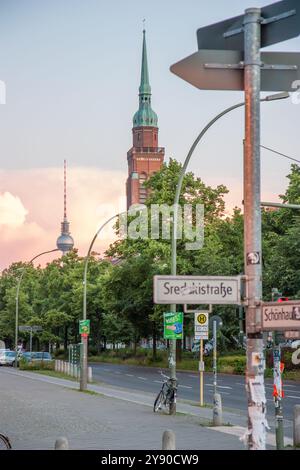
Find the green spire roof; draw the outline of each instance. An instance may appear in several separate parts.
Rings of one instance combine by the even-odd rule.
[[[152,110],[151,105],[151,87],[149,81],[149,77],[147,56],[147,52],[145,30],[143,30],[143,49],[142,56],[141,77],[141,81],[139,89],[139,109],[134,116],[133,121],[133,127],[139,127],[146,126],[157,127],[158,119],[156,113]]]

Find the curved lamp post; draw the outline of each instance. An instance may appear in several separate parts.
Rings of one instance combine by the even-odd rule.
[[[235,109],[245,106],[245,102],[242,102],[228,108],[219,114],[206,125],[193,144],[185,160],[181,170],[176,189],[174,201],[174,210],[173,223],[171,247],[171,275],[177,275],[177,239],[176,235],[177,231],[178,215],[178,205],[184,177],[191,158],[197,146],[209,129],[221,118]],[[170,374],[172,383],[175,388],[176,381],[176,340],[171,340],[170,355]],[[266,102],[279,100],[289,98],[289,93],[278,93],[280,94],[271,95],[261,99],[260,102]],[[170,407],[170,414],[176,414],[176,403],[173,403]],[[171,304],[171,312],[176,313],[176,304]]]
[[[21,274],[18,280],[16,294],[16,298],[15,319],[15,347],[16,355],[15,368],[17,368],[18,343],[18,332],[19,324],[18,326],[19,318],[19,295],[21,283],[26,270],[27,266],[23,266]],[[39,257],[45,254],[48,254],[53,252],[60,251],[59,249],[52,249],[54,250],[47,251],[40,253],[32,258],[28,263],[29,264],[30,264]]]
[[[83,320],[86,320],[87,314],[87,274],[88,264],[91,252],[94,244],[98,236],[104,227],[111,221],[125,213],[126,212],[116,214],[110,218],[103,224],[101,226],[94,236],[89,247],[88,253],[85,258],[84,270],[83,283]],[[87,372],[87,345],[88,347],[87,337],[83,337],[82,340],[83,344],[82,365],[80,372],[80,390],[83,391],[87,389],[87,379],[88,381]]]

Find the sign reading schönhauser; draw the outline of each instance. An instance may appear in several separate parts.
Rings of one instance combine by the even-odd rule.
[[[274,302],[262,304],[262,331],[287,331],[300,330],[300,301],[289,301],[291,302],[274,303]]]

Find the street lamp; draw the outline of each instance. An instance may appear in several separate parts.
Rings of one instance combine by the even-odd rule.
[[[219,114],[208,123],[200,133],[193,144],[185,160],[180,173],[176,189],[174,201],[174,206],[173,225],[171,245],[171,275],[177,275],[177,241],[176,237],[178,218],[178,205],[184,177],[191,158],[197,146],[207,132],[219,119],[236,109],[245,106],[245,102],[242,102],[228,108]],[[171,382],[174,388],[176,385],[176,340],[171,340],[170,349],[170,358],[169,358]],[[285,99],[289,97],[289,93],[284,92],[279,94],[270,95],[259,100],[262,102],[270,102]],[[172,403],[170,406],[170,414],[176,414],[176,403]],[[176,313],[176,304],[171,304],[171,312]]]
[[[102,225],[94,236],[91,243],[87,254],[85,258],[84,272],[83,281],[83,320],[86,320],[87,314],[87,274],[88,264],[91,252],[95,241],[102,230],[107,224],[116,218],[126,213],[124,211],[123,213],[119,213],[115,215],[110,218]],[[88,350],[87,352],[88,341],[86,336],[83,336],[82,339],[83,344],[82,361],[82,366],[80,370],[80,390],[83,391],[87,389],[87,358]]]
[[[27,266],[22,267],[22,271],[17,283],[16,297],[15,318],[15,349],[16,353],[15,368],[17,368],[18,348],[18,332],[19,324],[18,326],[19,318],[19,295],[21,283]],[[59,251],[59,249],[52,249],[54,250],[47,251],[40,253],[32,258],[28,263],[29,264],[30,264],[39,257],[45,254],[48,254],[54,252]]]

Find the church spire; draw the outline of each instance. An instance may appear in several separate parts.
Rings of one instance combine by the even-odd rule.
[[[158,119],[156,113],[152,110],[151,105],[151,88],[149,79],[149,75],[147,54],[146,37],[146,32],[143,28],[143,42],[142,55],[141,76],[141,80],[139,90],[139,109],[134,116],[133,121],[133,127],[145,127],[143,126],[157,127]]]
[[[142,58],[141,75],[141,79],[139,91],[140,95],[146,94],[151,95],[151,87],[149,81],[148,63],[147,56],[146,36],[146,32],[144,28],[143,33],[143,45]]]

